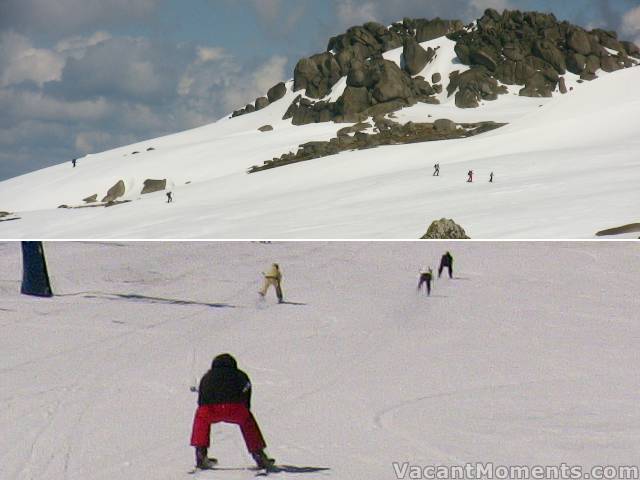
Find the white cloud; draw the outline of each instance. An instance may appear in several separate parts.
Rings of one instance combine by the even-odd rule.
[[[0,76],[0,87],[18,84],[25,81],[32,81],[41,86],[46,82],[59,79],[65,62],[64,57],[51,50],[35,48],[26,36],[12,32],[0,33],[0,66],[2,66]]]
[[[104,98],[80,101],[70,101],[57,99],[46,95],[39,91],[17,91],[9,89],[0,89],[0,110],[11,119],[13,123],[30,120],[70,122],[97,122],[104,119],[113,113],[113,109]]]
[[[640,6],[635,8],[630,10],[623,16],[622,27],[622,32],[626,35],[632,36],[634,42],[640,43]]]
[[[287,63],[287,58],[277,55],[272,57],[268,60],[253,73],[247,76],[241,76],[234,78],[222,92],[223,102],[224,107],[227,112],[237,109],[253,101],[258,97],[266,95],[268,89],[288,77],[285,70]]]
[[[379,13],[378,8],[375,2],[357,2],[354,0],[338,0],[336,7],[336,13],[338,22],[345,27],[362,24],[369,21],[376,21],[379,17]]]
[[[221,59],[226,56],[224,49],[219,47],[209,47],[199,46],[197,49],[197,58],[199,63],[204,63],[216,61]]]
[[[107,32],[102,31],[98,31],[88,37],[84,36],[73,36],[59,41],[54,48],[55,51],[62,54],[76,58],[81,58],[86,52],[87,48],[97,45],[111,39],[112,35]]]
[[[272,57],[264,64],[252,75],[253,79],[253,84],[256,90],[256,96],[266,94],[267,90],[287,77],[285,70],[287,63],[287,57],[277,55]]]
[[[78,153],[83,155],[100,150],[100,146],[108,144],[113,141],[113,137],[111,134],[104,132],[98,132],[95,131],[91,132],[81,132],[75,135],[74,146]]]

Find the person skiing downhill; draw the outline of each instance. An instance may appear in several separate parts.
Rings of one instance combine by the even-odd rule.
[[[426,291],[428,296],[430,296],[431,290],[431,285],[433,278],[433,271],[431,267],[424,267],[420,272],[419,282],[417,288],[419,292],[423,284],[426,284]]]
[[[434,171],[433,176],[439,176],[440,172],[440,167],[439,163],[436,163],[434,166]]]
[[[442,273],[445,267],[448,269],[450,279],[451,278],[453,278],[452,274],[453,268],[453,258],[451,254],[448,251],[442,256],[438,272],[438,278],[440,278]]]
[[[172,192],[168,192],[166,193],[167,199],[167,203],[172,203],[173,201]]]
[[[490,174],[489,183],[493,183],[494,177],[494,172],[491,172]]]
[[[247,448],[259,468],[268,469],[275,464],[275,460],[269,458],[265,452],[266,444],[257,422],[250,410],[251,394],[251,383],[246,373],[237,368],[237,362],[232,355],[225,353],[217,356],[213,359],[211,368],[201,379],[198,390],[198,406],[194,418],[191,439],[191,446],[195,447],[196,469],[213,469],[218,460],[207,456],[210,443],[210,424],[222,422],[239,425]]]
[[[269,270],[266,272],[262,272],[264,277],[264,283],[262,288],[259,292],[261,297],[265,297],[269,286],[274,286],[279,303],[283,303],[283,294],[281,286],[282,276],[278,263],[273,263]]]
[[[472,183],[473,181],[473,170],[469,170],[468,174],[468,178],[467,183]]]

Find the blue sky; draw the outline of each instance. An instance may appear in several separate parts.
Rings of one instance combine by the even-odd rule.
[[[325,50],[329,37],[371,19],[387,24],[405,17],[476,19],[486,8],[552,11],[558,18],[587,27],[601,27],[615,30],[625,39],[640,41],[640,1],[634,0],[207,0],[0,0],[0,180],[90,153],[212,122],[261,95],[276,82],[290,78],[297,59]]]

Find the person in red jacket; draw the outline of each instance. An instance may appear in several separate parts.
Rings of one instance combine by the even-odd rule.
[[[208,449],[210,445],[210,426],[214,423],[224,422],[239,425],[248,450],[259,468],[269,468],[276,464],[274,460],[268,457],[265,452],[266,444],[257,422],[250,410],[251,392],[251,383],[246,373],[238,369],[236,359],[226,352],[213,358],[211,369],[201,379],[198,390],[198,407],[195,414],[191,439],[191,444],[196,450],[196,469],[212,469],[218,461],[208,457]]]

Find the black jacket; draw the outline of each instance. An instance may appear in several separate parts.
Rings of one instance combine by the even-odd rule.
[[[215,358],[212,364],[212,368],[204,375],[200,382],[199,387],[198,405],[205,405],[231,403],[241,403],[250,409],[251,391],[251,384],[249,378],[246,373],[238,369],[235,359],[229,355],[222,355]]]
[[[448,253],[447,253],[442,256],[440,264],[440,267],[451,267],[453,263],[453,257]]]

